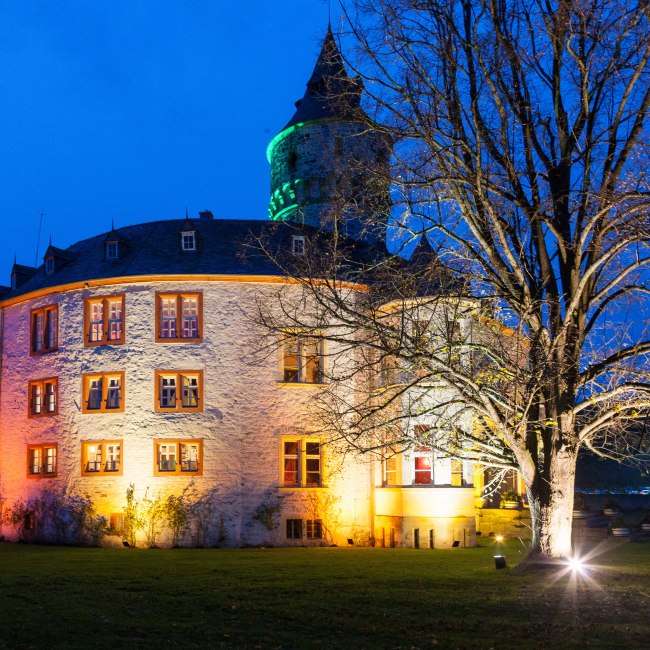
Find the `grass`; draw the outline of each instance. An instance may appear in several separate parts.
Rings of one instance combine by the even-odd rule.
[[[592,571],[590,580],[579,580],[552,570],[526,574],[511,570],[526,554],[512,542],[503,549],[510,566],[498,572],[494,567],[495,547],[483,540],[484,546],[473,549],[428,551],[408,549],[311,549],[175,550],[89,549],[0,544],[0,648],[141,648],[190,647],[231,648],[557,648],[583,647],[614,648],[648,647],[648,606],[650,602],[650,544],[634,543],[608,544],[594,562],[600,566]]]

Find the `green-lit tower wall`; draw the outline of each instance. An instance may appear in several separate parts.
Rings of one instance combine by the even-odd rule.
[[[388,165],[391,151],[385,136],[361,123],[334,119],[324,119],[293,125],[281,132],[270,144],[268,154],[271,167],[271,196],[269,212],[271,219],[301,222],[314,227],[332,229],[336,223],[343,233],[354,238],[376,238],[379,225],[384,223],[389,201]]]

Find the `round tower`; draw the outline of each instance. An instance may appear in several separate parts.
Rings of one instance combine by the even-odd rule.
[[[268,214],[272,220],[294,221],[319,228],[333,229],[335,226],[352,238],[374,240],[382,234],[380,224],[384,224],[389,204],[389,188],[388,171],[391,151],[390,138],[378,131],[360,106],[362,81],[348,76],[330,27],[329,28],[303,98],[296,102],[296,111],[292,118],[268,146],[267,157],[271,165],[271,195]]]

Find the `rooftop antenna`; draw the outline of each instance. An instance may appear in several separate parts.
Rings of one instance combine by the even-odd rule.
[[[43,220],[43,218],[45,214],[44,210],[42,209],[40,213],[40,217],[38,233],[36,249],[35,256],[35,260],[34,267],[38,266],[38,256],[40,243],[40,239]]]

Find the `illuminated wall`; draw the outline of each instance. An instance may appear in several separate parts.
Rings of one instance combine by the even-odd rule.
[[[325,488],[278,489],[282,436],[305,435],[318,427],[310,414],[311,397],[320,387],[279,383],[277,351],[262,364],[251,364],[249,352],[264,342],[244,314],[264,292],[272,302],[278,284],[242,282],[205,282],[191,280],[178,282],[117,283],[107,287],[56,292],[4,308],[2,383],[0,487],[6,505],[37,492],[42,486],[66,483],[91,496],[102,514],[123,513],[127,486],[134,482],[138,494],[179,494],[192,480],[199,490],[217,489],[218,515],[224,522],[227,545],[285,543],[283,526],[286,518],[316,516],[316,509],[326,509],[334,541],[341,543],[362,531],[367,539],[370,535],[370,467],[349,455],[341,469],[326,449],[323,461],[337,468],[336,472],[325,469]],[[187,291],[202,292],[204,317],[202,343],[155,343],[155,293]],[[125,293],[126,335],[125,345],[83,347],[84,298]],[[161,413],[155,411],[155,370],[202,370],[204,411],[195,413]],[[156,476],[154,469],[154,440],[194,439],[203,441],[202,476]],[[124,411],[120,413],[82,413],[82,374],[124,371]],[[96,440],[118,440],[122,442],[122,475],[82,476],[81,442]],[[54,352],[30,357],[30,310],[55,302],[59,307],[59,349]],[[46,377],[58,377],[58,415],[28,418],[28,381]],[[58,478],[27,478],[27,445],[54,442],[58,447]],[[252,517],[263,502],[278,491],[282,496],[281,526],[271,534]],[[6,526],[2,532],[10,537],[15,533]]]

